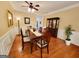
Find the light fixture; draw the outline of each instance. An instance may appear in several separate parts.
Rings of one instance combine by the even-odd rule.
[[[13,19],[10,17],[9,17],[8,16],[9,20]]]
[[[28,12],[31,12],[31,8],[28,7]]]
[[[30,12],[34,13],[35,10],[32,8],[28,7],[28,12]]]
[[[34,11],[36,10],[32,9],[32,13],[34,13]]]

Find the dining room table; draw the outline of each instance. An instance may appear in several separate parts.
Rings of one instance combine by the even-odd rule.
[[[49,40],[47,40],[49,34],[48,33],[49,32],[47,28],[43,28],[43,31],[41,32],[39,30],[36,30],[35,28],[30,28],[30,29],[28,29],[29,30],[29,38],[30,38],[30,51],[32,55],[33,46],[35,46],[36,49],[37,49],[37,43],[40,43],[41,44],[41,58],[42,58],[42,43],[45,43],[47,45],[47,43],[45,43],[46,41],[49,41]],[[45,42],[42,41],[44,40]],[[48,47],[47,50],[48,50]],[[46,33],[47,33],[47,34]],[[40,42],[39,42],[40,41]]]

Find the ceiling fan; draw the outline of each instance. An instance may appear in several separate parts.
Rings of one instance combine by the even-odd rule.
[[[32,2],[29,2],[25,1],[25,3],[27,3],[29,8],[32,9],[33,9],[37,11],[38,11],[38,8],[36,7],[40,7],[39,4],[35,5],[34,6]],[[28,6],[24,6],[22,7],[26,7]]]

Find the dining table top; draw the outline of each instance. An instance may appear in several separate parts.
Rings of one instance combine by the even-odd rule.
[[[29,29],[29,38],[32,40],[30,41],[34,40],[32,41],[39,40],[39,38],[42,38],[43,34],[44,33],[41,33],[37,30],[34,31],[33,29]]]
[[[42,32],[41,34],[38,30],[34,31],[32,30],[34,29],[30,29],[30,30],[34,35],[38,37],[38,36],[42,36]]]

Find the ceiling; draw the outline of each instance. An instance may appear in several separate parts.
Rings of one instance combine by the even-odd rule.
[[[39,15],[43,15],[48,13],[53,12],[57,10],[62,9],[69,6],[76,4],[78,4],[79,2],[79,1],[29,1],[27,2],[32,2],[34,5],[39,4],[41,6],[37,9],[39,9],[39,11],[35,11],[35,13]],[[27,13],[28,11],[28,7],[22,7],[22,5],[29,6],[23,1],[12,1],[10,2],[14,9],[18,11],[25,12]]]

